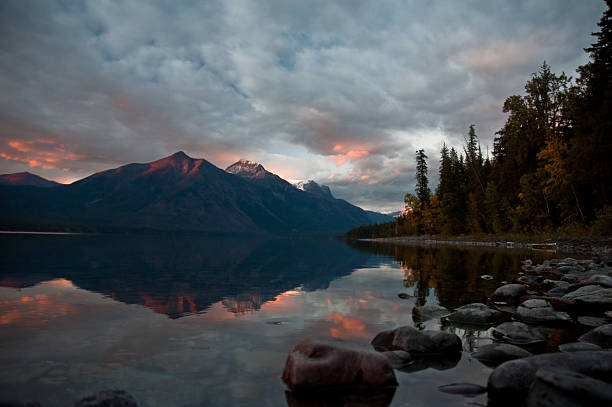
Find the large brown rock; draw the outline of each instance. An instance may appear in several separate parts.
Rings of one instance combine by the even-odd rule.
[[[320,390],[341,388],[374,389],[386,388],[398,386],[393,370],[386,357],[379,353],[342,347],[338,345],[319,341],[305,340],[296,345],[288,356],[282,378],[289,389],[297,392],[314,389]]]

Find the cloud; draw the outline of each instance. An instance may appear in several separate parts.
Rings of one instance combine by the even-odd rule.
[[[602,1],[536,0],[516,2],[479,0],[467,2],[386,0],[379,2],[355,1],[213,1],[169,3],[162,1],[38,1],[35,7],[18,0],[7,0],[0,5],[0,147],[0,172],[22,171],[34,163],[40,175],[56,179],[75,178],[129,162],[150,161],[181,149],[223,167],[240,158],[252,158],[292,179],[309,179],[330,183],[334,194],[370,208],[400,207],[404,193],[412,189],[414,150],[425,147],[435,168],[441,141],[459,147],[470,124],[475,124],[482,142],[489,145],[505,118],[500,109],[506,96],[521,93],[525,82],[545,59],[555,71],[571,72],[587,58],[582,49],[589,44],[605,5]],[[54,140],[46,146],[39,140]]]

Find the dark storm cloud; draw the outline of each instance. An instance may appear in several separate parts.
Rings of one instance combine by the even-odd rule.
[[[292,178],[312,178],[331,185],[336,195],[371,208],[392,208],[401,204],[403,194],[413,188],[414,150],[426,148],[432,173],[437,167],[437,152],[443,142],[459,147],[470,123],[475,123],[483,144],[489,144],[505,119],[500,107],[507,96],[521,92],[525,82],[545,59],[556,72],[571,73],[587,59],[582,49],[590,43],[605,3],[597,0],[453,1],[211,1],[175,2],[98,0],[94,1],[2,1],[0,11],[0,172],[13,172],[35,167],[34,172],[56,179],[70,179],[126,162],[152,160],[180,149],[223,166],[240,157],[257,159]]]

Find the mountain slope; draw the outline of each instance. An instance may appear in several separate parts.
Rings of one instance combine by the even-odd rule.
[[[364,211],[342,200],[325,201],[297,189],[279,177],[255,166],[253,171],[239,171],[235,174],[221,170],[203,159],[192,159],[181,151],[168,157],[150,163],[125,165],[118,168],[100,172],[69,185],[63,185],[53,188],[37,188],[29,186],[0,186],[0,227],[11,229],[38,230],[84,230],[107,231],[130,230],[165,230],[270,234],[287,234],[299,232],[342,232],[359,225],[370,223]]]
[[[18,173],[0,175],[0,185],[25,186],[33,186],[47,188],[62,185],[54,181],[51,181],[37,175],[27,172],[22,172]]]

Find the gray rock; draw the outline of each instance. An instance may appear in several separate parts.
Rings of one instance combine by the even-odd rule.
[[[554,287],[546,292],[547,297],[548,296],[557,297],[563,297],[566,293],[567,295],[568,289],[565,287]]]
[[[423,306],[415,306],[412,311],[413,320],[418,321],[425,321],[438,318],[444,317],[449,315],[450,311],[446,308],[442,306],[433,304],[428,304]]]
[[[521,296],[525,295],[527,290],[525,286],[521,284],[506,284],[496,289],[491,296],[491,300],[497,302],[503,302],[510,305],[518,303]]]
[[[496,323],[503,317],[503,313],[487,306],[481,303],[473,303],[461,307],[455,310],[447,319],[456,324],[471,325],[491,325]]]
[[[521,322],[505,322],[494,328],[492,332],[493,335],[501,340],[517,345],[526,345],[544,342],[546,338],[539,332],[531,328],[527,325]]]
[[[128,393],[122,390],[105,390],[86,397],[78,401],[73,405],[76,407],[138,407],[138,405],[132,396]]]
[[[461,353],[442,355],[434,355],[426,356],[420,355],[414,356],[405,351],[395,350],[397,351],[392,351],[380,352],[386,357],[393,368],[406,373],[411,373],[431,368],[438,370],[446,370],[455,367],[461,358]]]
[[[583,351],[585,352],[561,353],[553,353],[533,356],[526,358],[509,361],[497,367],[489,377],[488,382],[488,396],[494,405],[520,405],[526,397],[539,369],[548,368],[554,371],[565,369],[585,375],[598,380],[608,381],[612,375],[612,352],[606,351]]]
[[[555,407],[562,406],[566,407],[579,406],[599,406],[612,405],[612,385],[603,381],[569,370],[562,369],[542,368],[535,373],[535,379],[531,385],[525,403],[525,407]]]
[[[589,285],[578,288],[574,291],[567,294],[562,298],[564,298],[573,300],[580,304],[595,308],[605,308],[609,309],[612,305],[612,288],[607,288],[596,285]]]
[[[481,275],[481,279],[486,280],[493,280],[494,278],[494,277],[490,275],[484,274],[485,275]]]
[[[494,343],[479,347],[477,351],[470,355],[487,366],[491,367],[495,367],[507,361],[532,356],[531,353],[515,345],[502,343]]]
[[[402,299],[407,299],[411,297],[409,294],[405,293],[400,293],[399,292],[398,297]]]
[[[463,395],[467,397],[473,397],[480,394],[484,393],[487,391],[486,387],[471,383],[451,383],[453,384],[443,385],[438,387],[439,390],[445,393]]]
[[[612,288],[612,277],[607,275],[597,274],[584,279],[573,285],[568,288],[568,291],[573,291],[578,288],[589,285],[597,285],[608,288]]]
[[[591,343],[583,342],[573,342],[569,343],[566,343],[558,346],[560,352],[569,352],[590,351],[594,351],[603,349],[599,346]]]
[[[597,327],[584,334],[578,338],[579,341],[589,343],[595,344],[603,348],[612,348],[612,324],[609,324]]]
[[[454,334],[441,331],[436,331],[430,330],[420,331],[412,327],[404,326],[392,330],[380,332],[371,342],[375,349],[379,351],[383,351],[402,350],[408,352],[413,356],[456,354],[462,351],[462,344],[460,338]]]
[[[562,273],[574,273],[581,272],[583,271],[582,267],[578,266],[565,265],[565,266],[558,267],[557,270]]]
[[[358,387],[363,388],[381,388],[397,386],[397,382],[393,370],[386,357],[378,353],[341,347],[335,344],[316,341],[305,340],[296,345],[293,350],[289,353],[283,373],[282,379],[290,390],[299,391],[317,389]]]
[[[581,316],[577,318],[577,321],[582,325],[590,327],[596,327],[606,325],[610,323],[611,322],[609,319],[605,318],[589,316]]]
[[[571,319],[567,313],[563,312],[555,311],[552,306],[548,301],[541,299],[531,299],[522,303],[517,309],[517,315],[523,322],[538,324],[549,324],[571,322]]]

